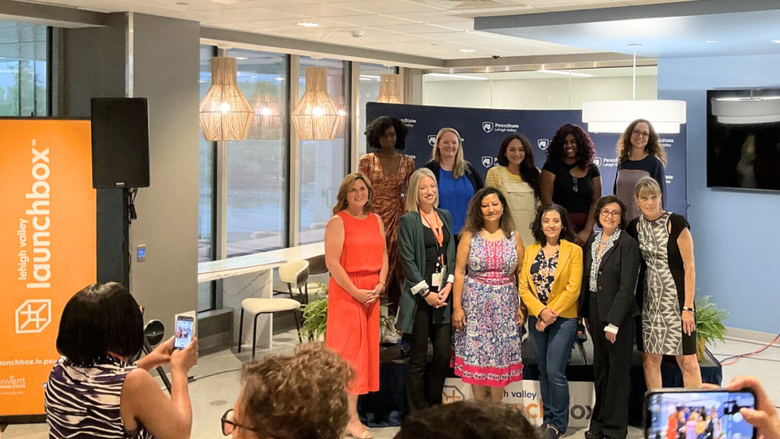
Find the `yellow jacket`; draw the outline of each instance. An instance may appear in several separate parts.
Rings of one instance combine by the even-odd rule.
[[[578,298],[580,293],[583,276],[583,255],[581,247],[561,238],[559,250],[558,263],[551,289],[551,293],[546,306],[539,300],[537,291],[530,272],[531,265],[541,249],[541,245],[537,243],[531,244],[525,248],[519,284],[519,295],[531,314],[538,317],[540,312],[546,307],[557,313],[558,316],[566,318],[576,318],[578,314]]]

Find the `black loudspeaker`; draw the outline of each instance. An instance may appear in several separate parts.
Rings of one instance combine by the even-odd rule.
[[[117,188],[131,188],[148,187],[150,183],[149,158],[149,128],[148,103],[146,98],[92,98],[91,104],[92,169],[93,173],[93,185],[94,189]]]

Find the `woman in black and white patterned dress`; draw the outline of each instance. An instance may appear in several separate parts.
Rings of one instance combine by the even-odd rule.
[[[642,298],[642,333],[637,342],[644,353],[643,358],[645,379],[648,389],[662,388],[660,367],[663,355],[674,355],[682,371],[684,384],[688,388],[697,388],[701,383],[701,375],[696,353],[695,311],[694,307],[695,275],[693,241],[688,222],[683,216],[662,209],[661,189],[653,177],[643,177],[638,181],[634,192],[637,204],[642,212],[639,218],[631,221],[626,231],[638,240],[644,263],[644,276],[639,283],[637,296]]]

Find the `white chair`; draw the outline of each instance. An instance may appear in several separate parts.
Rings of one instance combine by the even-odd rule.
[[[241,306],[242,306],[240,319],[239,332],[239,341],[238,352],[241,353],[242,336],[244,313],[247,312],[255,315],[254,319],[252,343],[252,359],[255,359],[256,343],[256,339],[257,323],[258,317],[264,314],[272,314],[277,312],[290,311],[297,311],[301,306],[300,302],[292,299],[270,298],[247,298],[242,301]],[[300,328],[297,314],[295,318],[299,333],[299,342],[300,340]]]

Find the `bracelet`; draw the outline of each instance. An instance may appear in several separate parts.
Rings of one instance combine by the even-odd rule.
[[[430,289],[426,289],[424,293],[421,294],[421,295],[422,298],[426,298],[427,296],[431,294],[431,293]]]
[[[682,307],[683,312],[684,311],[688,311],[694,314],[696,313],[695,309],[690,307]]]

